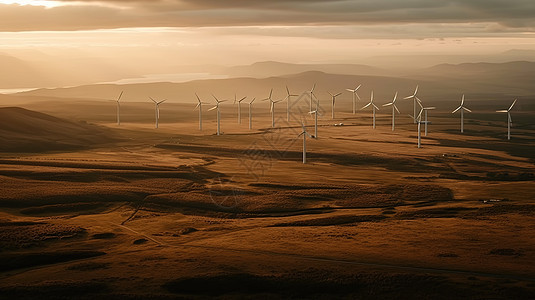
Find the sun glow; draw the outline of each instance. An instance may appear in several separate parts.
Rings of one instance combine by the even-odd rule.
[[[0,4],[12,5],[14,4],[22,6],[28,5],[35,6],[42,6],[47,8],[51,8],[68,5],[68,4],[64,3],[60,1],[40,0],[0,0]]]

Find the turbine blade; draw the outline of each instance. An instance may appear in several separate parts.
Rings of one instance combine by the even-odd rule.
[[[201,105],[201,103],[199,103],[195,106],[194,110],[200,107]]]
[[[465,99],[465,95],[464,94],[462,95],[461,106],[463,106]]]
[[[341,95],[341,93],[338,93],[333,96],[336,97],[337,97]]]
[[[517,101],[517,99],[515,99],[508,110],[510,111],[513,107]]]
[[[286,84],[287,95],[290,96],[290,94],[288,86]]]
[[[155,103],[157,103],[153,98],[149,96],[150,101],[151,100]]]
[[[241,102],[240,103],[248,97],[246,96],[242,98],[237,102]]]
[[[395,103],[396,100],[398,95],[398,92],[396,92],[394,97],[392,103]]]
[[[197,99],[199,103],[203,103],[202,102],[196,92],[195,94]]]
[[[390,102],[392,103],[383,104],[382,106],[384,107],[393,105],[395,103]]]
[[[122,96],[124,91],[121,91],[121,92],[117,100],[117,102],[119,102]]]
[[[380,110],[375,104],[372,104],[375,109]]]
[[[473,112],[471,110],[465,107],[463,107],[464,110],[468,112]]]
[[[503,113],[507,113],[510,111],[506,110],[498,110],[496,112]]]
[[[367,104],[363,107],[360,109],[364,109],[370,106],[372,103],[371,102]]]
[[[218,108],[219,107],[215,106],[209,109],[207,110],[210,111],[211,111]]]
[[[412,95],[410,96],[405,97],[402,99],[411,99],[415,96]]]
[[[396,105],[394,104],[393,106],[398,113],[399,115],[400,112]]]
[[[458,108],[451,112],[454,113],[461,109],[462,107],[463,106],[459,106]]]
[[[346,91],[353,92],[355,91],[351,89],[346,89]]]

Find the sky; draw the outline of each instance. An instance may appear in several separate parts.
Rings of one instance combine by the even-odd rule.
[[[379,55],[486,55],[514,49],[535,49],[535,0],[295,0],[291,1],[275,0],[103,0],[60,0],[56,1],[0,0],[0,52],[26,59],[46,55],[66,57],[98,57],[123,64],[134,61],[148,65],[194,65],[213,64],[224,65],[247,64],[259,61],[273,60],[300,63],[323,62],[345,62],[366,63],[366,58]]]

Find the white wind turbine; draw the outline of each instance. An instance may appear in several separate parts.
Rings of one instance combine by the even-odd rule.
[[[271,98],[271,94],[270,92],[270,97],[262,100],[264,101],[269,100],[270,102],[270,110],[272,122],[272,128],[276,127],[275,126],[275,121],[274,117],[275,111],[275,104],[280,102],[284,100],[281,100],[275,101]]]
[[[249,129],[252,129],[252,105],[256,98],[254,98],[247,104],[249,105],[248,109],[249,113]]]
[[[424,112],[425,136],[427,136],[428,132],[428,124],[430,124],[430,122],[428,122],[428,111],[436,109],[436,107],[422,107],[422,109]]]
[[[331,95],[332,105],[332,119],[336,118],[335,117],[335,103],[336,97],[340,96],[342,93],[333,94],[329,92],[327,92]]]
[[[319,111],[318,109],[315,110],[308,113],[310,114],[314,114],[315,116],[315,133],[313,137],[317,139],[318,133],[318,115],[322,115]]]
[[[499,110],[495,112],[503,113],[507,113],[507,122],[508,134],[507,136],[509,141],[511,137],[511,130],[512,120],[510,112],[517,101],[517,99],[515,99],[509,108],[504,110]]]
[[[417,85],[413,94],[404,98],[405,99],[413,99],[413,116],[416,116],[416,107],[417,101],[420,106],[422,106],[421,101],[416,95],[418,91],[418,85]],[[417,118],[413,117],[414,123],[416,123],[416,119]]]
[[[376,118],[376,110],[380,110],[379,109],[373,102],[373,91],[371,91],[371,95],[370,102],[361,109],[363,109],[368,108],[366,107],[372,106],[373,114],[373,127],[375,130]]]
[[[472,112],[471,110],[465,107],[464,106],[465,96],[463,93],[460,106],[453,111],[451,112],[454,113],[460,110],[460,120],[461,118],[460,125],[461,123],[460,132],[463,133],[464,131],[464,111],[471,112]]]
[[[310,103],[309,111],[312,111],[312,106],[313,98],[316,98],[317,99],[314,93],[314,90],[316,86],[316,83],[314,83],[312,88],[309,92],[310,96],[309,105]],[[317,102],[316,104],[316,108],[318,108],[319,104]]]
[[[302,125],[302,130],[303,130],[298,136],[298,137],[302,135],[303,135],[303,164],[306,164],[306,137],[312,137],[307,131],[305,126],[303,122]]]
[[[159,105],[166,101],[166,99],[159,101],[159,102],[155,100],[151,97],[149,97],[155,104],[155,128],[158,128],[159,126],[159,120],[160,114]]]
[[[287,102],[287,120],[289,123],[290,119],[290,111],[291,97],[294,96],[299,96],[295,94],[291,94],[288,88],[288,86],[286,86],[287,94],[286,98],[284,100],[288,101]]]
[[[122,90],[119,96],[116,101],[117,103],[117,125],[120,125],[120,100],[123,94],[123,92]]]
[[[219,135],[221,134],[220,127],[220,117],[221,119],[220,109],[219,107],[220,103],[227,101],[225,100],[220,100],[215,97],[216,96],[212,94],[212,95],[216,102],[216,105],[208,110],[209,111],[216,109],[217,111],[217,135]]]
[[[425,124],[426,127],[427,125],[432,123],[428,121],[421,121],[422,113],[424,110],[422,107],[417,117],[410,116],[412,117],[417,124],[417,128],[418,132],[417,137],[418,135],[418,143],[417,141],[418,148],[421,148],[421,124]]]
[[[202,131],[202,106],[203,104],[207,104],[209,103],[202,102],[196,92],[195,94],[198,101],[198,103],[195,108],[194,110],[197,109],[199,110],[199,130]]]
[[[348,91],[352,93],[353,95],[353,99],[352,104],[353,114],[357,113],[356,112],[356,110],[357,102],[355,96],[359,99],[357,100],[361,100],[357,92],[357,90],[362,86],[360,85],[353,89],[345,89]]]
[[[395,129],[395,112],[397,111],[399,115],[400,112],[395,103],[396,103],[396,101],[398,93],[396,92],[394,97],[392,101],[388,103],[383,105],[383,107],[390,106],[392,106],[392,131],[396,130]]]
[[[238,115],[237,113],[238,119],[238,124],[241,124],[241,102],[247,98],[246,96],[238,100],[237,99],[235,94],[234,103],[234,104],[238,104],[237,108],[238,110]]]

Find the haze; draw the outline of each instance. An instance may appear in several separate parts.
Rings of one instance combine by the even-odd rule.
[[[501,62],[534,58],[535,44],[535,4],[529,0],[501,1],[321,1],[190,1],[184,0],[136,1],[24,1],[0,0],[0,58],[4,64],[2,89],[19,88],[50,87],[97,83],[145,76],[149,74],[212,73],[220,66],[244,65],[262,61],[279,61],[291,63],[357,63],[389,68],[426,67],[445,62],[455,63],[484,61]],[[10,79],[23,67],[38,70],[19,81]],[[38,79],[37,73],[52,78],[64,78],[48,82]],[[514,49],[524,50],[521,55],[503,55]]]

